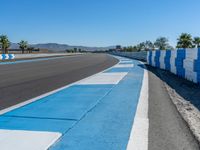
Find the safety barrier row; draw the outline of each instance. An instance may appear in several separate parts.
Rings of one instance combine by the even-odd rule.
[[[147,52],[146,51],[136,52],[126,52],[118,51],[114,51],[112,52],[111,53],[111,54],[119,56],[123,56],[126,57],[140,60],[145,61],[146,61],[147,56]]]
[[[194,82],[195,83],[200,83],[200,48],[194,48],[192,49],[188,49],[168,50],[165,51],[163,50],[149,51],[147,54],[147,63],[152,66],[167,70],[179,76],[187,79]]]
[[[0,60],[11,60],[15,58],[15,55],[13,54],[0,54]]]

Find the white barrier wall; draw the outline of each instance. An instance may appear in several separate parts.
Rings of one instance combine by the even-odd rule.
[[[176,70],[176,66],[175,62],[177,55],[177,51],[175,50],[173,51],[171,51],[170,63],[171,67],[170,65],[171,70],[170,71],[175,74],[177,73]]]
[[[194,82],[195,83],[200,83],[200,48],[195,48],[193,49],[181,49],[168,51],[168,56],[166,56],[166,51],[159,51],[160,50],[153,51],[149,51],[147,55],[147,63],[152,66],[156,66],[162,69],[170,70],[173,73],[179,76],[187,79]],[[156,57],[159,57],[159,62],[156,62]],[[160,54],[161,55],[156,54],[159,52]],[[159,65],[154,64],[156,63],[159,64]],[[167,65],[169,69],[167,69]],[[169,62],[169,64],[166,63]],[[170,52],[170,56],[169,54]]]
[[[196,59],[197,61],[198,57],[198,49],[188,49],[186,52],[186,60],[185,58],[183,65],[184,63],[185,72],[185,76],[187,79],[192,81],[196,83],[197,81],[197,72],[194,71],[194,64]]]
[[[153,66],[155,67],[155,55],[156,55],[155,51],[152,51],[152,55],[151,59],[152,65]]]
[[[160,67],[161,69],[165,69],[166,68],[165,65],[165,61],[166,51],[160,51],[160,58],[159,59],[160,63]]]

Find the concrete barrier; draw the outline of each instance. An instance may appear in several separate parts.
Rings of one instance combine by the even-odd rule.
[[[83,53],[39,53],[37,54],[15,54],[15,59],[23,59],[38,58],[53,57],[61,56],[65,56],[78,55],[83,55]]]
[[[125,52],[115,51],[110,53],[114,55],[121,56],[131,58],[140,60],[145,61],[147,61],[147,52],[146,51],[136,52]]]
[[[15,58],[15,55],[13,54],[0,54],[0,60],[11,60]]]
[[[159,50],[153,51],[149,51],[147,54],[147,63],[152,66],[170,71],[178,76],[182,77],[191,81],[195,83],[200,83],[200,48],[194,48],[192,49],[183,49],[171,50],[163,51]]]

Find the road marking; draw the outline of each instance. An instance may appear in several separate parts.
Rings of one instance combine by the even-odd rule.
[[[137,108],[136,113],[134,120],[133,125],[130,136],[129,141],[127,146],[127,150],[135,150],[133,149],[140,150],[148,150],[148,131],[149,127],[148,110],[148,74],[147,70],[144,69],[144,73],[143,82],[140,94],[140,96]]]
[[[118,84],[120,80],[121,80],[128,74],[124,72],[120,73],[119,72],[117,73],[102,73],[84,81],[79,82],[78,84],[82,84],[80,85],[85,84]]]
[[[45,132],[31,131],[13,130],[0,130],[0,141],[1,145],[0,146],[2,150],[14,150],[12,149],[21,150],[44,150],[49,148],[61,135],[60,133],[52,132]]]
[[[119,64],[114,67],[115,68],[129,68],[134,67],[134,64]]]
[[[119,61],[123,62],[134,62],[132,60],[128,59],[123,59]]]

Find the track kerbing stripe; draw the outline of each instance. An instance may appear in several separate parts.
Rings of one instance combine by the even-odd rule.
[[[127,150],[132,150],[136,148],[138,149],[136,150],[148,150],[148,131],[149,127],[148,110],[148,85],[148,73],[146,69],[145,68],[144,73],[143,82],[141,90],[138,104],[134,120],[132,129],[127,147]]]

